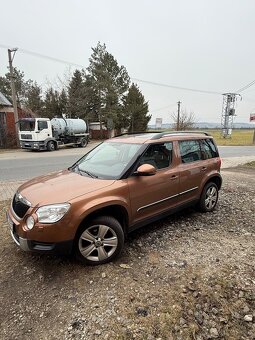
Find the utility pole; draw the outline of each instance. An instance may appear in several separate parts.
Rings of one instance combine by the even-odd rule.
[[[236,93],[224,93],[223,96],[222,116],[221,117],[221,134],[223,138],[231,138],[232,131],[233,127],[233,122],[235,115],[236,117],[235,110],[236,103],[238,96],[241,100],[242,99],[241,95]]]
[[[181,102],[179,101],[176,103],[178,104],[177,119],[177,131],[181,130],[180,129],[180,106]]]
[[[16,93],[14,78],[13,66],[12,64],[17,48],[12,48],[14,49],[8,49],[8,54],[10,73],[11,81],[12,99],[13,106],[14,112],[14,117],[16,134],[17,144],[17,146],[19,142],[18,133],[18,124],[17,124],[19,119],[18,116],[17,106]],[[14,53],[12,57],[12,55],[13,51]]]

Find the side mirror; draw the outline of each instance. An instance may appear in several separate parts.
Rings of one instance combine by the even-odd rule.
[[[149,176],[157,174],[156,173],[156,168],[152,165],[148,164],[144,164],[140,166],[139,166],[136,172],[137,175],[145,176]]]

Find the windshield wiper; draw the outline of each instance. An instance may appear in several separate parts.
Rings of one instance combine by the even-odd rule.
[[[86,170],[83,170],[78,167],[80,166],[77,166],[77,170],[78,170],[80,174],[83,173],[87,174],[88,175],[92,178],[98,178],[98,176]]]

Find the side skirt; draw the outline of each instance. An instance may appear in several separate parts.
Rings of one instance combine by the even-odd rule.
[[[195,206],[198,203],[199,199],[195,200],[193,200],[184,204],[178,205],[178,207],[172,208],[161,213],[148,218],[142,220],[134,224],[129,226],[128,231],[128,233],[133,231],[146,225],[147,225],[171,215],[189,207]]]

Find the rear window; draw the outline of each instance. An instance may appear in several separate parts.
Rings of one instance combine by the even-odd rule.
[[[189,163],[201,160],[202,158],[201,152],[200,145],[199,141],[195,140],[189,140],[185,141],[179,141],[179,145],[182,162],[183,163]]]
[[[201,146],[203,159],[207,159],[214,158],[219,156],[218,153],[217,149],[212,139],[204,139],[206,140],[201,140]]]

